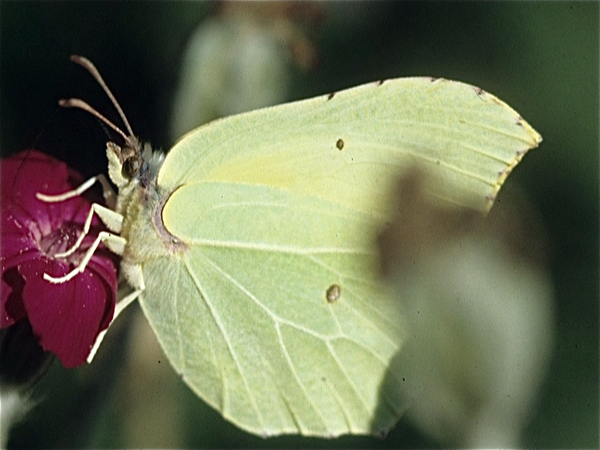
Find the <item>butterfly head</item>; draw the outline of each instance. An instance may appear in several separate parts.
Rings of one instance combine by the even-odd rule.
[[[107,142],[107,154],[109,162],[109,175],[112,181],[120,188],[133,181],[137,181],[144,188],[150,186],[155,180],[165,155],[160,151],[153,152],[149,144],[142,145],[135,135],[121,107],[105,83],[95,66],[86,58],[72,54],[70,59],[87,70],[101,86],[117,110],[125,126],[126,133],[85,102],[79,99],[64,99],[59,101],[59,105],[66,107],[73,107],[85,110],[99,119],[122,137],[125,145],[120,146],[113,142]]]
[[[110,178],[117,187],[120,188],[133,182],[144,188],[151,186],[155,181],[165,156],[163,152],[157,151],[153,151],[149,144],[141,145],[137,139],[133,137],[133,140],[127,140],[125,145],[122,147],[111,141],[107,142],[107,155],[109,163],[108,168]]]
[[[142,187],[145,188],[154,183],[161,165],[164,160],[164,153],[159,151],[153,151],[150,144],[146,143],[142,148],[141,143],[135,138],[133,138],[133,147],[128,140],[128,144],[121,150],[121,157],[122,165],[121,170],[122,176],[130,181],[137,180]]]

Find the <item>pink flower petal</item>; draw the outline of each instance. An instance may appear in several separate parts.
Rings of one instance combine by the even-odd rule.
[[[24,281],[18,272],[17,265],[22,262],[39,257],[39,252],[35,240],[32,235],[25,229],[9,214],[4,214],[4,207],[3,210],[1,228],[2,235],[1,248],[2,275],[1,302],[0,327],[4,328],[11,325],[25,316],[25,311],[22,301],[22,292]]]
[[[85,362],[99,332],[107,327],[114,313],[116,285],[117,281],[114,270],[106,270],[102,263],[91,261],[84,272],[61,284],[53,284],[43,280],[43,274],[47,273],[55,277],[64,275],[72,268],[62,261],[44,257],[37,260],[29,261],[21,265],[19,269],[25,281],[23,297],[27,314],[35,335],[39,336],[39,343],[44,349],[57,355],[65,367],[69,368],[81,365]]]
[[[60,194],[70,190],[82,183],[84,178],[75,171],[70,169],[66,164],[34,150],[27,152],[23,152],[2,161],[2,182],[3,188],[1,193],[2,211],[7,211],[14,215],[16,219],[34,229],[38,228],[43,235],[48,234],[66,221],[74,222],[83,224],[91,203],[80,196],[60,203],[49,203],[41,201],[36,198],[36,193],[53,194]]]
[[[24,285],[24,281],[22,277],[15,266],[2,272],[1,297],[2,306],[0,318],[0,327],[5,328],[24,318],[26,314],[22,299],[22,294]]]
[[[43,348],[56,354],[66,367],[75,367],[84,363],[98,334],[109,326],[114,313],[117,283],[116,272],[117,257],[100,245],[83,273],[62,284],[52,284],[43,279],[44,273],[57,277],[64,275],[77,266],[102,227],[95,217],[90,232],[78,250],[66,258],[57,258],[53,256],[71,247],[82,228],[91,206],[89,195],[75,197],[66,201],[51,203],[40,201],[35,197],[36,193],[57,194],[71,190],[82,182],[82,177],[63,163],[36,151],[24,152],[2,161],[2,188],[1,192],[2,212],[2,245],[1,249],[2,281],[0,327],[9,326],[27,316],[34,332]]]

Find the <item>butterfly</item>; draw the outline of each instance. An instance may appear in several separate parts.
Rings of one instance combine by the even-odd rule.
[[[172,366],[197,395],[242,429],[265,436],[287,433],[330,437],[342,434],[386,434],[411,402],[403,393],[401,369],[392,364],[406,337],[399,300],[389,295],[379,279],[376,233],[394,211],[390,186],[402,171],[417,164],[436,176],[427,193],[444,204],[487,212],[506,177],[529,149],[537,146],[542,138],[521,116],[498,98],[474,86],[446,79],[421,77],[384,80],[310,99],[249,112],[211,122],[183,136],[166,155],[139,143],[122,110],[92,63],[81,56],[71,58],[90,72],[112,100],[127,129],[126,134],[79,98],[60,101],[63,106],[84,109],[97,117],[123,137],[124,145],[107,142],[108,173],[119,194],[112,194],[109,182],[100,174],[74,191],[58,196],[38,196],[47,201],[60,201],[82,192],[98,181],[103,185],[109,206],[92,205],[89,218],[97,214],[111,231],[100,233],[79,266],[62,278],[44,277],[57,284],[80,274],[100,242],[123,257],[119,269],[133,289],[121,306],[137,298]]]

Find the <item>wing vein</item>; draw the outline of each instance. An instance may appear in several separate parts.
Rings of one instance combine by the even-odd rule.
[[[369,414],[370,410],[367,403],[360,393],[344,366],[339,360],[334,350],[331,346],[329,342],[325,342],[335,362],[352,388],[360,402]]]
[[[318,247],[314,248],[302,248],[291,246],[256,243],[247,242],[227,241],[212,239],[202,239],[186,238],[186,243],[200,246],[224,248],[249,250],[300,255],[331,254],[371,255],[375,255],[374,251],[368,251],[363,248]]]
[[[199,281],[194,272],[189,265],[187,258],[184,259],[186,267],[201,297],[205,302],[210,311],[215,323],[221,332],[224,338],[231,356],[243,381],[244,387],[251,402],[253,408],[263,428],[265,427],[265,423],[252,392],[248,384],[241,365],[223,324],[222,323],[214,306],[207,295],[203,290]],[[223,413],[225,414],[225,409],[223,409]]]
[[[327,422],[322,414],[321,410],[315,404],[312,398],[308,393],[304,384],[297,373],[296,368],[292,361],[286,346],[285,345],[282,334],[281,336],[280,324],[276,322],[275,324],[278,337],[283,352],[287,362],[294,377],[298,383],[303,393],[307,400],[315,411],[326,428]]]
[[[235,278],[209,258],[204,256],[205,260],[216,270],[235,286],[258,306],[268,314],[275,323],[279,323],[287,325],[322,340],[326,340],[326,337],[298,325],[275,314],[266,306],[253,294],[249,291]]]
[[[173,307],[174,307],[174,314],[176,326],[178,343],[179,357],[179,362],[180,360],[183,373],[186,369],[186,365],[187,363],[184,354],[183,344],[183,340],[181,334],[181,328],[179,318],[179,306],[178,308],[179,297],[178,292],[180,272],[178,269],[177,274],[177,278],[174,284],[175,295]]]

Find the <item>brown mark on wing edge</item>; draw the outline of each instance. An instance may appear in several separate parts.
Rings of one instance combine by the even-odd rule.
[[[485,96],[486,96],[487,93],[481,88],[479,87],[475,87],[474,85],[474,89],[478,97],[479,96],[481,98]]]

